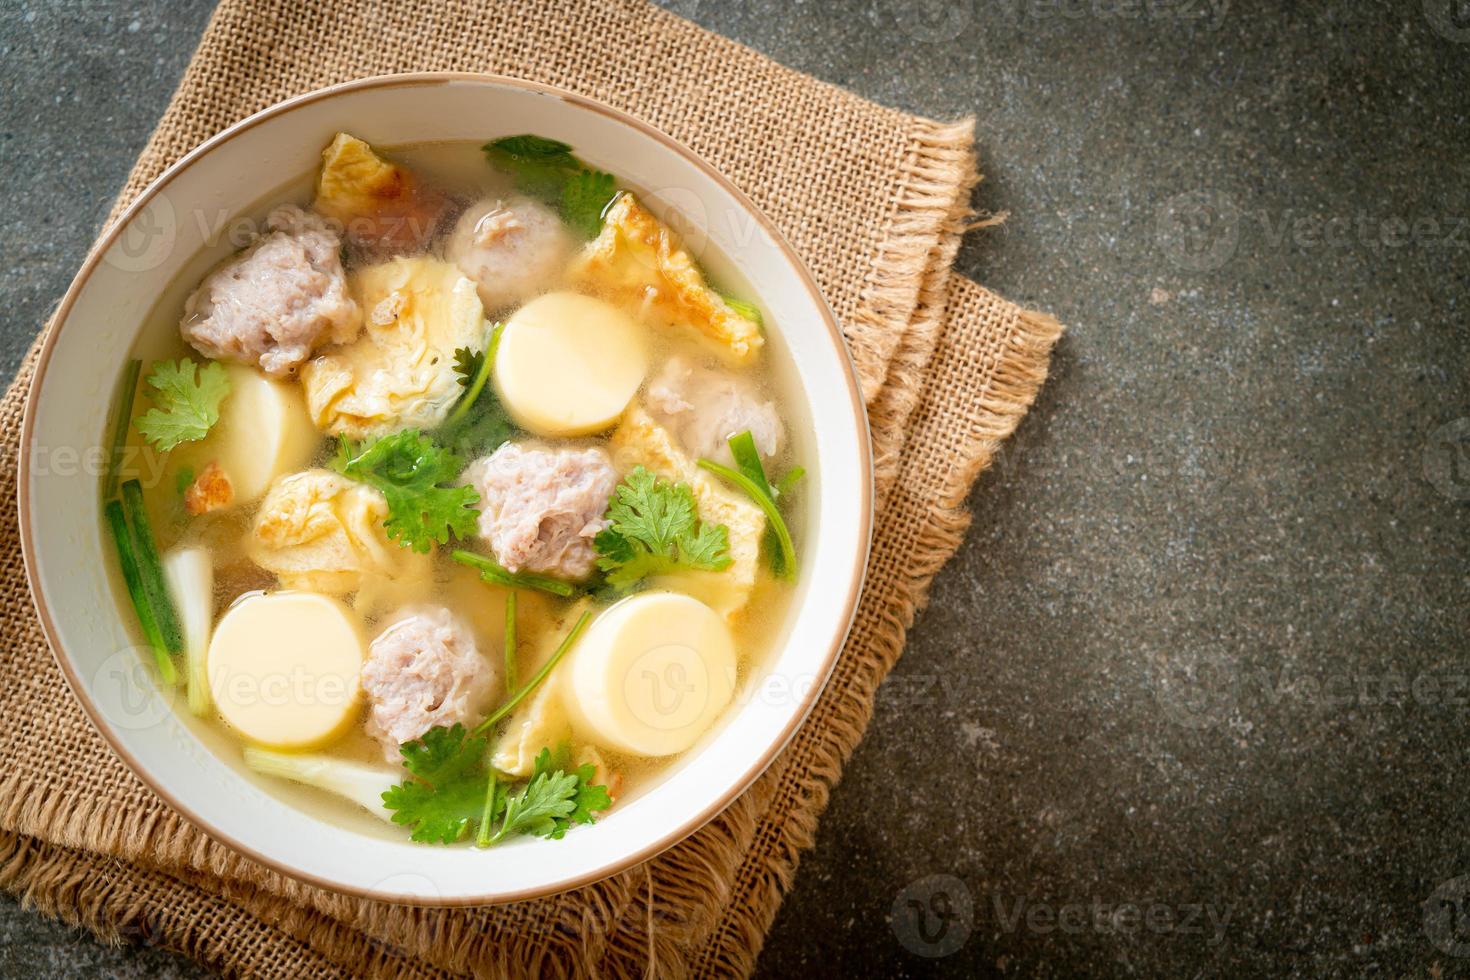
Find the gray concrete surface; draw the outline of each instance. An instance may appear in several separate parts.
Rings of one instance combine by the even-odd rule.
[[[1006,295],[1054,312],[1071,326],[1043,397],[972,499],[975,523],[880,697],[869,736],[854,756],[760,960],[762,975],[1449,976],[1470,973],[1470,834],[1466,834],[1470,491],[1470,9],[1460,0],[1291,5],[1195,0],[979,0],[837,4],[764,0],[671,0],[669,7],[796,67],[880,101],[940,117],[975,113],[987,179],[978,201],[1012,220],[965,246],[961,269]],[[0,15],[5,76],[0,143],[8,189],[0,263],[9,314],[0,330],[0,360],[9,372],[47,309],[59,297],[177,78],[210,4],[106,2],[8,5]],[[197,969],[157,950],[109,950],[8,903],[0,906],[0,974],[194,976]]]

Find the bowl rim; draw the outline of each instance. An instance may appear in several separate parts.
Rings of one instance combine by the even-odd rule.
[[[866,578],[874,525],[874,470],[870,428],[855,367],[840,327],[816,280],[784,235],[744,192],[691,149],[639,118],[593,98],[558,87],[511,76],[463,71],[427,71],[368,76],[330,85],[285,99],[236,122],[195,146],[153,179],[105,230],[92,246],[56,309],[37,355],[23,410],[17,473],[17,517],[28,586],[47,644],[71,691],[94,727],[129,770],[166,803],[211,838],[285,876],[336,893],[369,900],[423,907],[490,906],[545,897],[589,885],[643,863],[682,841],[710,822],[758,779],[795,736],[826,687],[853,624]],[[838,358],[848,369],[842,372],[854,422],[859,429],[858,462],[861,471],[859,544],[848,580],[840,627],[815,671],[821,683],[810,685],[789,722],[761,756],[704,809],[641,849],[562,880],[511,892],[404,899],[329,879],[294,868],[204,820],[135,758],[89,697],[70,660],[61,650],[57,628],[42,592],[30,517],[31,445],[41,387],[56,343],[78,298],[104,255],[134,218],[196,160],[256,126],[299,107],[350,92],[380,88],[429,86],[465,82],[507,87],[557,98],[632,128],[682,157],[748,212],[780,252],[815,305]]]

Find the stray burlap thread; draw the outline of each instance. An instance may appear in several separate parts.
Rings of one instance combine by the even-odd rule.
[[[182,951],[223,974],[279,977],[525,975],[748,975],[843,766],[868,725],[877,686],[895,662],[932,577],[957,548],[969,519],[963,503],[974,480],[1035,398],[1061,326],[950,273],[961,234],[976,223],[967,203],[975,180],[972,121],[944,125],[883,108],[798,73],[637,0],[603,3],[500,0],[496,3],[226,0],[216,11],[173,100],[125,186],[118,210],[177,157],[220,129],[283,98],[354,77],[417,70],[479,71],[518,76],[569,88],[640,116],[700,153],[755,199],[808,263],[843,325],[868,407],[877,464],[877,520],[865,594],[830,685],[791,744],[751,789],[703,829],[646,864],[564,895],[497,908],[437,910],[385,905],[330,893],[283,877],[216,843],[168,808],[126,769],[87,722],[51,658],[31,605],[18,545],[14,467],[24,394],[34,371],[34,348],[0,405],[5,467],[0,473],[0,601],[5,633],[0,709],[0,885],[40,910],[108,938],[149,941]]]

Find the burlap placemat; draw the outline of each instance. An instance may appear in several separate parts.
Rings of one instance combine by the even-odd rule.
[[[377,3],[361,0],[329,4],[227,0],[217,10],[169,108],[127,182],[119,208],[180,154],[233,121],[288,96],[352,77],[409,70],[472,70],[521,76],[573,89],[638,115],[694,148],[752,196],[808,262],[844,326],[868,403],[878,466],[878,518],[866,593],[830,686],[791,745],[752,789],[700,832],[647,864],[566,895],[494,909],[434,910],[389,906],[332,894],[284,878],[218,845],[163,805],[115,757],[85,719],[56,669],[34,617],[19,554],[14,470],[22,402],[35,359],[28,357],[0,405],[5,467],[0,472],[0,605],[5,632],[0,693],[0,885],[46,911],[110,938],[142,938],[181,950],[224,973],[281,977],[599,974],[748,974],[831,790],[867,724],[877,686],[896,659],[930,579],[956,548],[969,518],[962,504],[974,479],[1035,397],[1060,326],[1048,317],[1021,310],[949,271],[960,236],[974,221],[967,204],[975,178],[971,123],[939,124],[880,107],[796,73],[642,2]]]

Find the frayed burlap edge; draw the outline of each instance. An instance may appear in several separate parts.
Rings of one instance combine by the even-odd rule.
[[[871,406],[889,380],[892,360],[913,322],[927,277],[955,219],[956,195],[968,195],[975,171],[973,116],[947,124],[918,118],[900,170],[901,178],[891,203],[893,209],[860,291],[860,305],[846,331],[853,360],[857,364],[864,403]],[[954,250],[941,272],[947,280]]]
[[[306,980],[354,976],[419,978],[426,980],[438,976],[336,923],[280,900],[246,894],[247,889],[217,892],[218,886],[201,888],[182,880],[88,852],[71,850],[19,835],[0,833],[0,888],[15,896],[22,906],[78,928],[84,928],[109,945],[146,944],[181,953],[227,976],[252,976],[260,973],[261,960],[242,955],[242,950],[271,950],[285,974]],[[321,947],[353,951],[350,965],[320,952]]]
[[[882,515],[889,491],[898,475],[910,430],[909,424],[925,393],[928,369],[942,333],[948,301],[953,265],[963,236],[975,215],[970,205],[971,192],[981,180],[973,148],[947,173],[954,185],[948,201],[946,216],[939,237],[931,248],[907,329],[903,332],[887,368],[883,386],[867,405],[874,458],[875,515]]]

